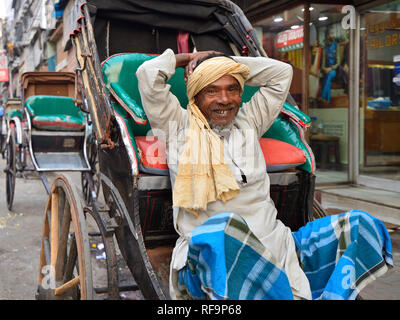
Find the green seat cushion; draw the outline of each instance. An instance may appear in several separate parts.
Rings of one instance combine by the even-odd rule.
[[[25,105],[32,119],[32,126],[38,129],[48,130],[79,131],[84,130],[85,126],[85,119],[81,111],[75,104],[72,97],[50,96],[31,96],[26,100]]]

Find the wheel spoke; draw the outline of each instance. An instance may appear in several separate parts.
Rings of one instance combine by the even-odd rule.
[[[59,196],[58,191],[53,193],[52,192],[51,198],[52,196],[51,211],[51,230],[50,234],[51,254],[51,267],[55,267],[56,264],[57,254],[59,243],[59,223],[58,202]]]
[[[80,283],[80,277],[78,274],[78,276],[60,286],[55,289],[55,296],[63,295],[66,291],[74,287]]]

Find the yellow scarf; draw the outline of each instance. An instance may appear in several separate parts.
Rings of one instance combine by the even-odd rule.
[[[229,165],[225,162],[223,145],[220,138],[210,127],[208,122],[195,103],[195,97],[203,88],[226,75],[230,75],[237,79],[243,92],[244,83],[248,76],[249,70],[247,66],[237,63],[228,57],[216,57],[203,61],[189,77],[187,91],[189,102],[187,109],[190,124],[186,134],[184,150],[179,159],[177,176],[173,192],[173,205],[183,208],[197,217],[199,209],[206,210],[208,202],[221,200],[225,203],[237,195],[240,189]]]

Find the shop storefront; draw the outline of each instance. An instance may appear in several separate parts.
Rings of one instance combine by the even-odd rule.
[[[360,144],[361,148],[359,169],[361,182],[367,184],[374,184],[378,186],[384,184],[391,189],[397,189],[400,182],[400,71],[400,1],[393,1],[360,10],[360,81],[359,85],[360,127]]]
[[[275,10],[266,10],[264,16],[258,11],[257,17],[249,17],[268,56],[289,63],[293,66],[294,74],[290,92],[300,109],[311,117],[312,125],[309,131],[309,140],[316,157],[317,167],[317,183],[332,183],[351,182],[400,191],[400,1],[380,2],[379,4],[355,7],[341,4],[300,3],[296,6],[284,7],[275,4]]]

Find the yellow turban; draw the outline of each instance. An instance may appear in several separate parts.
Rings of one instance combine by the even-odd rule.
[[[249,74],[249,70],[247,66],[238,63],[228,57],[213,57],[201,63],[188,78],[187,91],[189,102],[187,109],[190,124],[186,134],[184,149],[179,159],[177,177],[174,185],[173,196],[173,205],[183,208],[198,217],[198,210],[206,210],[209,202],[221,200],[225,203],[237,195],[240,189],[229,165],[225,162],[223,145],[219,136],[212,131],[208,122],[195,103],[195,97],[203,88],[226,75],[231,75],[238,81],[243,92],[244,84]]]

